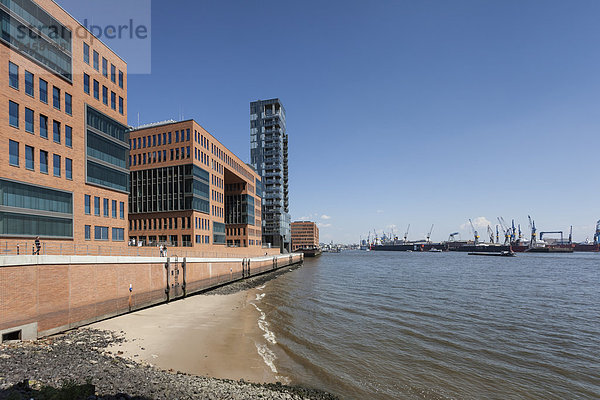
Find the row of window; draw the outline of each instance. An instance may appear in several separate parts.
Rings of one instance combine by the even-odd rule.
[[[124,87],[124,73],[119,69],[117,74],[117,69],[115,65],[111,63],[110,66],[110,79],[113,83],[117,84],[117,77],[118,75],[118,84],[121,89],[125,88]],[[98,52],[94,50],[92,54],[92,60],[94,69],[100,72],[100,56]],[[88,44],[84,42],[83,51],[83,59],[86,64],[90,65],[90,48]],[[108,60],[102,56],[102,75],[107,78],[109,73],[108,64]]]
[[[16,128],[20,128],[20,105],[17,103],[9,100],[9,125]],[[25,131],[30,133],[35,134],[35,115],[34,111],[26,107],[25,108],[24,118],[25,124]],[[47,116],[39,113],[38,128],[41,138],[48,139],[49,120]],[[60,121],[52,120],[52,125],[53,141],[60,144],[62,141],[62,125]],[[67,147],[73,147],[72,142],[72,127],[64,124],[64,142]]]
[[[21,166],[20,153],[20,143],[9,139],[9,164],[12,166],[19,167]],[[25,155],[25,168],[28,170],[35,171],[35,159],[36,149],[28,145],[24,145]],[[49,153],[44,150],[39,150],[39,170],[41,173],[48,174],[49,160]],[[53,166],[53,175],[56,177],[62,177],[62,170],[61,166],[62,162],[62,157],[57,154],[52,154]],[[68,158],[64,158],[65,174],[65,178],[72,181],[72,160]]]
[[[214,190],[212,190],[212,194],[211,196],[213,201],[215,201],[219,203],[223,203],[224,196],[223,195],[223,194]]]
[[[19,66],[9,61],[9,86],[20,91]],[[26,70],[24,71],[24,84],[25,93],[31,97],[35,97],[35,79],[34,74]],[[41,102],[48,104],[48,82],[39,77],[39,98]],[[60,88],[53,86],[52,89],[52,102],[54,109],[61,110],[62,97]],[[64,94],[64,110],[68,115],[72,115],[72,96],[66,92]]]
[[[212,184],[217,187],[222,189],[224,187],[224,183],[223,179],[215,175],[212,175]]]
[[[227,228],[226,231],[227,235],[230,236],[240,236],[240,235],[244,236],[246,233],[246,229],[242,227],[243,228]]]
[[[212,205],[212,215],[217,217],[221,217],[222,218],[224,214],[223,208],[218,206]]]
[[[100,100],[100,84],[95,78],[93,81],[93,96],[96,100]],[[102,88],[102,103],[108,107],[109,105],[109,89],[103,85]],[[116,111],[117,109],[117,95],[114,91],[110,91],[110,108]],[[89,95],[91,94],[90,81],[90,76],[84,73],[84,92]],[[122,96],[118,96],[118,110],[120,114],[124,115],[124,100]]]
[[[117,206],[117,200],[110,200],[106,198],[101,199],[99,196],[94,196],[93,201],[93,211],[95,216],[101,216],[101,210],[103,216],[107,217],[111,216],[116,219],[118,214],[120,219],[125,219],[125,209],[124,202],[118,202],[118,209]],[[84,194],[84,204],[85,214],[91,215],[92,211],[92,200],[91,195]],[[102,204],[102,210],[100,209]]]
[[[167,159],[167,150],[157,151],[134,155],[129,155],[129,165],[136,165],[151,164],[171,160],[177,160],[181,159],[190,158],[190,148],[189,146],[186,148],[182,147],[180,148],[170,149],[170,159]]]
[[[94,240],[109,241],[109,227],[105,226],[94,226]],[[124,241],[124,228],[112,227],[112,241]],[[85,240],[91,240],[91,231],[92,225],[85,225]]]
[[[196,148],[194,148],[194,153],[195,151],[194,158],[198,161],[199,161],[204,164],[204,165],[209,166],[209,156],[202,151]]]
[[[197,217],[195,219],[195,228],[197,229],[206,230],[210,230],[210,220],[205,218]]]
[[[223,165],[222,165],[218,162],[214,160],[211,160],[211,166],[213,170],[219,172],[217,173],[223,174],[224,172]]]
[[[210,235],[195,235],[195,242],[199,244],[210,244]]]
[[[252,180],[254,176],[244,168],[236,161],[217,146],[211,142],[211,151],[213,155],[214,155],[232,168],[237,172],[242,174],[248,179]],[[200,137],[196,132],[196,139],[200,144],[199,140],[202,139],[201,145],[205,144],[204,143],[204,136]],[[204,147],[208,150],[209,149],[208,145],[208,141],[206,141],[206,146]]]
[[[129,230],[147,230],[178,229],[178,226],[181,226],[181,229],[191,229],[191,217],[172,217],[166,218],[139,219],[134,219],[129,221]]]
[[[170,132],[166,132],[142,137],[134,138],[129,140],[130,147],[132,150],[145,148],[148,147],[155,147],[170,144],[173,142],[173,135],[175,140],[174,141],[175,143],[187,141],[190,141],[190,131],[188,128],[187,130],[175,131],[174,135]]]

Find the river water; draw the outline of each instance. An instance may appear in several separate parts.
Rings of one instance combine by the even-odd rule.
[[[294,382],[323,389],[351,399],[600,399],[600,254],[584,253],[549,255],[520,254],[515,258],[470,256],[457,253],[423,253],[347,251],[305,260],[304,266],[269,282],[262,288],[261,307],[273,335],[272,348],[278,373]]]

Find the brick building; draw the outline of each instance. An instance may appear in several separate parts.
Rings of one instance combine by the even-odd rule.
[[[129,241],[149,245],[165,244],[170,246],[206,249],[214,245],[225,247],[250,247],[256,250],[262,248],[260,181],[260,176],[193,120],[171,121],[144,126],[130,132],[130,166],[131,172],[129,214]]]
[[[127,235],[127,202],[129,190],[127,112],[127,64],[58,5],[50,0],[14,0],[0,2],[0,111],[0,140],[7,151],[0,153],[0,236],[4,240],[27,240],[39,235],[45,243],[78,244],[95,243],[125,246]]]
[[[299,249],[314,249],[319,247],[319,230],[317,226],[314,222],[306,221],[297,221],[291,223],[291,246],[293,252]]]

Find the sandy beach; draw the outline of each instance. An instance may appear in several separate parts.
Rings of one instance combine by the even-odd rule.
[[[270,338],[259,325],[265,328],[264,317],[257,305],[260,298],[260,289],[253,289],[227,295],[200,295],[139,311],[93,324],[91,328],[122,332],[127,341],[109,349],[115,353],[122,351],[123,356],[139,362],[142,361],[166,370],[180,371],[197,375],[236,380],[242,379],[260,383],[265,382],[288,381],[285,377],[277,375],[275,366],[271,361]]]

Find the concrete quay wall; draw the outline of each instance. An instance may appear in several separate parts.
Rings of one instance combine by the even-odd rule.
[[[25,340],[35,339],[150,306],[180,298],[211,288],[301,262],[303,258],[302,253],[248,258],[132,257],[89,256],[0,256],[0,341],[19,338]]]

